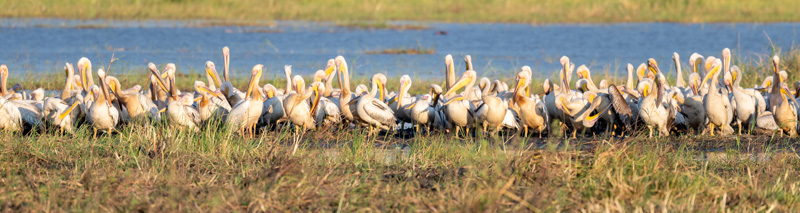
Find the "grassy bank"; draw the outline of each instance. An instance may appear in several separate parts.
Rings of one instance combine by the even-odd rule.
[[[269,131],[255,139],[242,138],[227,130],[209,129],[199,134],[176,131],[157,124],[155,128],[131,126],[121,128],[119,134],[91,139],[91,129],[78,129],[75,135],[61,136],[51,132],[41,135],[25,136],[6,134],[0,140],[0,209],[15,211],[42,211],[58,209],[76,211],[278,211],[354,211],[394,209],[404,211],[530,211],[629,210],[717,211],[728,209],[735,211],[772,210],[784,211],[800,208],[800,180],[797,175],[800,162],[793,139],[761,137],[706,137],[686,136],[652,139],[637,135],[622,139],[602,135],[576,140],[525,138],[481,138],[458,139],[439,134],[413,136],[408,133],[370,138],[360,130],[343,131],[319,130],[305,135],[296,154],[291,155],[293,140],[288,131]]]
[[[610,0],[589,1],[583,0],[550,1],[538,0],[531,1],[525,0],[481,1],[476,0],[458,1],[451,0],[437,1],[414,0],[408,1],[389,1],[385,0],[367,1],[348,0],[344,1],[304,1],[210,0],[190,1],[142,0],[100,1],[79,0],[73,1],[39,0],[28,1],[12,0],[0,0],[0,5],[5,5],[5,9],[0,11],[0,17],[45,17],[89,19],[210,19],[222,21],[223,24],[253,24],[265,21],[280,20],[300,20],[345,22],[402,20],[458,22],[511,22],[534,23],[597,23],[620,22],[777,22],[800,21],[800,13],[796,13],[796,8],[800,8],[800,2],[788,0],[746,1],[701,1],[691,0],[685,1],[671,0],[667,1],[637,0],[630,1]]]

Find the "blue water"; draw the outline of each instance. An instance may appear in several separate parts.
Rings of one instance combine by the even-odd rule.
[[[471,53],[478,75],[501,76],[510,75],[524,65],[530,65],[539,76],[551,76],[552,72],[560,68],[558,58],[563,55],[569,56],[576,65],[585,64],[594,70],[608,70],[624,74],[624,65],[630,63],[637,65],[652,57],[660,62],[662,70],[673,69],[672,52],[678,52],[685,63],[691,53],[697,52],[703,55],[719,55],[723,48],[730,47],[736,55],[752,56],[771,53],[770,42],[786,50],[796,42],[800,23],[749,24],[685,24],[663,23],[609,24],[594,25],[578,24],[535,25],[496,23],[484,24],[412,23],[429,27],[423,30],[360,29],[341,27],[326,22],[276,22],[272,26],[256,27],[197,27],[199,22],[161,21],[120,21],[100,20],[88,21],[49,19],[0,19],[0,63],[8,64],[12,72],[60,72],[65,62],[75,63],[80,57],[88,57],[97,65],[106,64],[113,52],[119,60],[114,64],[125,70],[146,72],[145,63],[152,62],[157,64],[176,63],[180,72],[200,71],[206,60],[214,61],[220,69],[222,65],[221,48],[228,45],[231,49],[231,64],[234,77],[248,75],[252,66],[261,62],[273,75],[281,73],[283,65],[290,64],[297,74],[310,74],[324,66],[327,60],[341,54],[346,57],[354,75],[381,72],[394,76],[406,73],[422,78],[440,78],[443,71],[443,57],[452,53],[458,62],[458,68],[463,69],[462,57]],[[367,55],[363,51],[390,48],[419,46],[436,49],[436,53],[428,55]],[[91,25],[107,27],[82,29],[75,27]],[[448,35],[436,35],[443,30]]]

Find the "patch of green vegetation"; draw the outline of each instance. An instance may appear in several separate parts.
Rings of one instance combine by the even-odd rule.
[[[436,50],[433,48],[428,48],[420,46],[416,46],[418,47],[404,48],[389,48],[385,49],[369,50],[363,52],[366,54],[408,54],[412,55],[421,54],[435,54]]]
[[[8,0],[0,0],[0,5],[4,5],[6,9],[0,11],[1,17],[41,17],[87,19],[198,19],[236,21],[231,23],[242,23],[278,20],[300,20],[350,22],[400,20],[458,22],[509,22],[532,23],[599,23],[622,22],[684,22],[688,23],[709,22],[791,22],[800,20],[800,13],[796,13],[796,8],[800,8],[800,2],[791,0],[739,1],[728,0],[716,1],[670,0],[666,1],[646,0],[600,0],[596,1],[582,0],[549,1],[543,0],[505,0],[501,1],[455,0],[428,1],[424,0],[392,1],[358,1],[354,0],[332,1],[312,0],[308,1],[208,0],[189,1],[153,0],[94,1],[86,0],[65,1],[51,0],[34,0],[30,1]]]
[[[579,139],[502,137],[486,138],[479,136],[462,139],[439,133],[412,136],[408,134],[367,136],[363,129],[341,131],[330,129],[309,132],[295,142],[290,129],[267,130],[255,138],[245,138],[216,124],[198,134],[175,130],[163,123],[152,126],[132,124],[120,128],[118,133],[92,138],[92,131],[84,126],[73,135],[60,135],[51,130],[26,136],[9,133],[0,138],[0,195],[3,209],[17,211],[41,211],[63,209],[82,211],[176,211],[190,209],[204,211],[342,211],[394,209],[408,211],[603,211],[665,210],[682,211],[726,210],[739,211],[787,211],[800,208],[799,178],[800,158],[795,153],[787,150],[796,146],[789,138],[744,137],[736,140],[688,135],[648,139],[642,134],[619,139],[604,135]],[[294,155],[291,147],[298,141],[300,147]]]

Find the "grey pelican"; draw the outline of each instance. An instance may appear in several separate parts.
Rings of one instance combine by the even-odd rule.
[[[314,93],[312,102],[311,113],[314,117],[314,119],[318,126],[331,126],[337,124],[341,122],[341,114],[339,109],[337,105],[326,97],[323,97],[325,93],[325,84],[321,82],[313,82],[311,86]]]

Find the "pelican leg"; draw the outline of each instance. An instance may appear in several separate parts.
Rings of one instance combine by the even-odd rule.
[[[528,126],[526,125],[524,125],[524,136],[527,137],[528,133]]]
[[[737,121],[738,126],[739,126],[738,130],[738,134],[741,135],[741,131],[743,127],[742,128],[742,124],[741,121]]]
[[[93,138],[96,139],[97,137],[97,128],[94,128],[93,126]]]
[[[650,138],[654,137],[652,136],[653,134],[652,135],[653,131],[653,126],[648,126],[648,137]]]
[[[708,125],[708,127],[707,127],[709,131],[711,136],[714,136],[714,131],[715,125],[713,123],[709,122]]]

